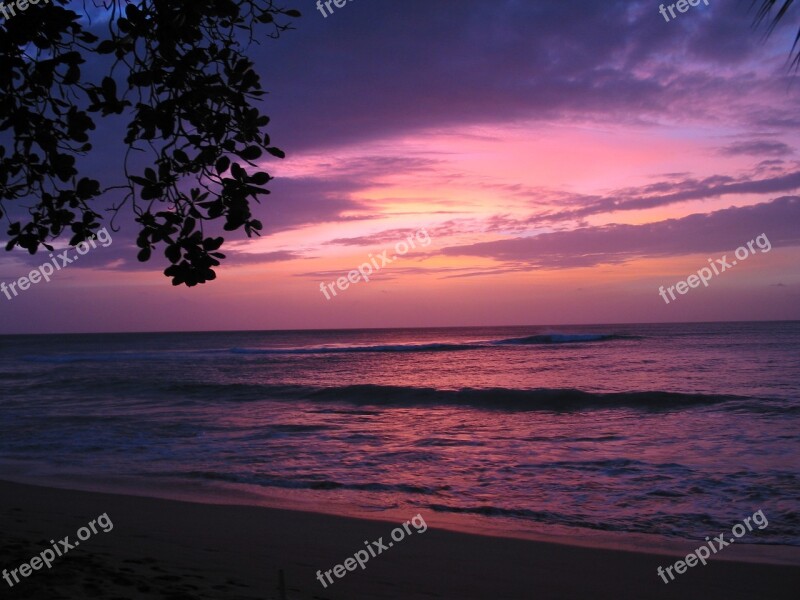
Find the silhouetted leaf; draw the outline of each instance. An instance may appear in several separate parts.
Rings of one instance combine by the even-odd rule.
[[[228,170],[231,162],[229,158],[223,156],[217,161],[215,165],[217,172],[221,174]]]
[[[242,158],[246,160],[255,160],[259,158],[262,154],[262,150],[257,146],[250,146],[237,154]]]

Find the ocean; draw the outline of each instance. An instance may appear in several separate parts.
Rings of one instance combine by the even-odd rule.
[[[800,322],[256,332],[0,336],[0,478],[92,488],[125,485],[157,494],[177,486],[188,493],[221,490],[230,498],[277,497],[353,513],[446,513],[495,521],[504,529],[532,530],[564,527],[571,531],[637,533],[696,540],[724,531],[760,509],[769,519],[769,526],[736,542],[800,546]]]

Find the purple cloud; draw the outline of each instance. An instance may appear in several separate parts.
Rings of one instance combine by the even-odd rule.
[[[762,157],[765,156],[786,156],[794,153],[794,149],[788,145],[784,143],[772,140],[756,139],[732,143],[720,149],[720,153],[727,156],[750,155]]]
[[[800,245],[800,230],[796,227],[800,219],[800,197],[791,196],[752,206],[730,208],[706,214],[695,214],[682,218],[641,225],[616,224],[598,227],[586,227],[574,230],[541,234],[534,237],[517,238],[445,248],[441,253],[450,256],[475,256],[495,259],[522,270],[585,267],[609,263],[621,263],[638,257],[666,257],[702,253],[723,253],[732,251],[764,232],[775,247]]]

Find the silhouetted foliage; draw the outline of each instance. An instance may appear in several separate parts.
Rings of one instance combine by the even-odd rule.
[[[300,12],[276,7],[273,0],[96,0],[94,8],[107,11],[109,27],[102,37],[69,7],[69,0],[54,0],[31,7],[0,25],[0,133],[14,142],[0,147],[0,215],[9,220],[7,251],[19,246],[33,253],[69,231],[72,246],[92,237],[102,226],[98,201],[105,192],[121,189],[125,199],[111,208],[112,220],[128,204],[140,228],[137,241],[139,261],[147,261],[160,246],[170,264],[164,272],[174,284],[192,286],[216,278],[213,267],[220,265],[223,238],[206,236],[203,224],[219,220],[228,232],[242,228],[250,237],[263,227],[251,214],[250,203],[266,193],[271,176],[253,163],[266,154],[281,158],[283,154],[263,131],[269,120],[255,105],[265,93],[246,51],[260,37],[277,37]],[[80,173],[76,158],[108,148],[113,140],[102,139],[97,147],[91,137],[98,120],[115,114],[129,118],[122,148],[128,148],[115,186]],[[26,219],[12,222],[6,203],[31,201]],[[151,165],[138,172],[129,171],[133,163]],[[88,74],[101,68],[97,78]]]
[[[771,34],[776,26],[788,13],[789,8],[793,5],[794,0],[760,0],[761,3],[758,8],[756,15],[755,22],[757,26],[767,21],[767,35]],[[791,52],[793,56],[791,59],[792,66],[796,69],[800,66],[800,29],[799,29],[794,41]],[[753,0],[754,5],[759,0]],[[777,12],[773,13],[777,6]]]

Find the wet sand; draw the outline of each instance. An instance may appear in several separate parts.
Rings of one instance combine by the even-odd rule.
[[[800,586],[800,566],[721,561],[695,567],[667,585],[657,576],[656,569],[683,557],[574,546],[556,543],[467,534],[437,528],[436,515],[422,513],[428,528],[424,533],[410,526],[411,534],[366,562],[366,568],[349,571],[326,588],[317,580],[317,572],[330,570],[381,537],[386,545],[394,528],[403,524],[253,506],[212,505],[111,494],[56,489],[0,482],[0,569],[15,570],[65,536],[76,542],[76,532],[105,512],[114,526],[107,534],[100,530],[47,567],[32,572],[12,587],[0,579],[4,597],[42,599],[104,598],[109,599],[354,599],[371,598],[523,599],[534,598],[568,600],[613,599],[794,599]],[[687,542],[687,554],[698,542]]]

